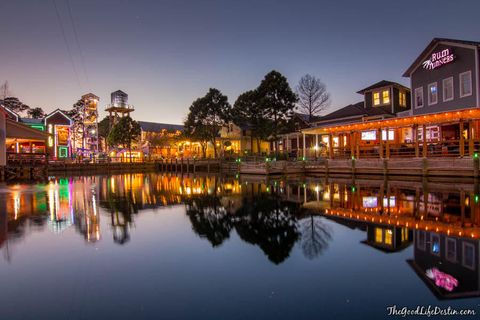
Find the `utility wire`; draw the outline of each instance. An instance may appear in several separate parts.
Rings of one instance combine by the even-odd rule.
[[[70,46],[68,42],[64,26],[61,19],[60,13],[59,11],[55,0],[52,0],[56,13],[57,19],[59,23],[62,32],[63,38],[65,43],[72,67],[76,77],[77,83],[83,91],[80,81],[77,70],[75,65]]]
[[[80,43],[75,23],[73,16],[71,7],[70,2],[69,0],[66,0],[66,2],[68,10],[70,20],[72,25],[74,36],[75,41],[78,48],[81,60],[81,63],[83,71],[87,84],[89,84],[89,79],[86,66],[83,52],[82,47]]]

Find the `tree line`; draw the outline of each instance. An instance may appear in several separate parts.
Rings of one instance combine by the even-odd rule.
[[[210,88],[206,95],[195,100],[190,107],[187,117],[184,123],[185,135],[193,141],[198,142],[201,146],[203,157],[206,157],[206,151],[209,143],[213,146],[214,156],[219,157],[219,148],[223,148],[218,142],[219,134],[221,129],[231,123],[249,130],[252,140],[251,150],[255,142],[256,149],[260,150],[261,141],[272,141],[275,153],[278,149],[277,142],[281,134],[294,130],[293,116],[295,112],[306,114],[310,122],[329,106],[330,98],[325,85],[317,78],[308,74],[302,77],[294,92],[290,86],[286,77],[277,71],[273,70],[266,75],[257,88],[241,93],[232,106],[225,95],[215,88]]]

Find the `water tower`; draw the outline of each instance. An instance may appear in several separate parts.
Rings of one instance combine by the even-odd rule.
[[[111,104],[107,105],[106,110],[109,114],[110,124],[110,128],[114,127],[113,126],[120,117],[128,116],[134,111],[134,107],[128,104],[128,94],[120,90],[111,93]]]

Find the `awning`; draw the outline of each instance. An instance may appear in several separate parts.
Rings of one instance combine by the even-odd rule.
[[[6,119],[6,139],[18,139],[34,141],[47,141],[50,134],[30,127],[21,123],[14,121],[10,119]]]
[[[437,125],[452,122],[457,122],[461,120],[467,121],[474,119],[480,119],[480,108],[473,108],[471,109],[464,109],[446,112],[431,114],[394,118],[391,118],[383,120],[351,123],[342,125],[328,126],[322,126],[305,129],[301,131],[306,134],[321,134],[336,133],[356,131],[389,128],[394,128],[405,127],[415,125]]]

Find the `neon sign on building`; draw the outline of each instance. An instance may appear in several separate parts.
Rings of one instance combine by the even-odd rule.
[[[428,70],[432,70],[440,67],[446,64],[448,64],[454,61],[455,57],[451,49],[444,49],[444,50],[432,53],[432,54],[429,59],[423,62],[423,67]]]

